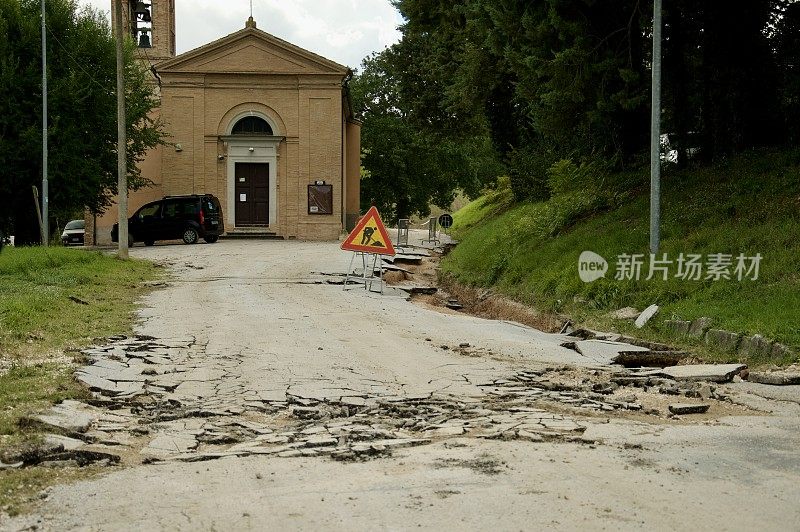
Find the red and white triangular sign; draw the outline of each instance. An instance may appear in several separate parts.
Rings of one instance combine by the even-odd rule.
[[[375,206],[372,206],[361,219],[342,244],[341,249],[349,251],[370,253],[395,256],[395,251],[385,227]]]

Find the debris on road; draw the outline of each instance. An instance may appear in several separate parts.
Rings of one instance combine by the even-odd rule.
[[[450,309],[453,310],[460,310],[464,308],[463,305],[461,305],[457,299],[452,298],[447,301],[447,302],[445,306]]]
[[[101,417],[102,410],[90,406],[74,400],[66,400],[53,406],[48,412],[31,416],[24,419],[23,423],[34,424],[40,424],[66,435],[85,433],[94,421]]]
[[[711,400],[726,400],[725,395],[700,382],[688,382],[679,386],[666,376],[676,368],[637,371],[602,365],[588,373],[568,366],[521,370],[505,376],[463,375],[464,381],[476,388],[474,396],[448,395],[446,391],[416,395],[388,390],[364,393],[314,381],[289,385],[281,389],[250,390],[234,378],[226,380],[237,363],[236,357],[215,358],[211,366],[203,348],[192,339],[159,339],[136,337],[118,339],[109,345],[83,351],[92,364],[78,370],[80,379],[92,378],[113,384],[94,388],[94,402],[114,410],[87,408],[101,413],[75,438],[85,445],[62,441],[81,453],[105,444],[136,454],[146,463],[167,460],[194,461],[256,454],[280,456],[329,456],[343,461],[384,455],[398,448],[459,436],[535,441],[579,441],[587,423],[548,407],[555,404],[578,413],[641,412],[645,415],[661,415],[659,409],[646,409],[633,389],[640,386],[651,394],[683,395]],[[734,365],[721,367],[678,366],[693,369],[713,378],[745,367]],[[578,342],[585,349],[633,349],[630,345],[595,340]],[[469,357],[476,351],[482,358],[491,354],[462,341],[451,349]]]
[[[748,381],[761,384],[781,386],[792,385],[800,385],[800,372],[755,372],[751,371],[748,376]]]
[[[748,367],[744,364],[698,364],[692,365],[672,366],[640,373],[643,376],[662,376],[677,380],[695,381],[724,382],[730,382],[735,376]]]
[[[591,359],[598,364],[612,364],[619,356],[621,352],[641,351],[646,353],[649,349],[630,345],[631,344],[596,339],[582,340],[575,343],[575,350],[582,355]]]
[[[678,365],[680,361],[690,356],[688,352],[677,350],[657,350],[640,349],[636,350],[631,350],[619,351],[613,362],[625,367],[665,367]]]
[[[582,435],[591,421],[578,419],[582,413],[638,412],[642,415],[661,415],[659,408],[644,407],[639,394],[630,391],[642,386],[652,394],[684,395],[709,400],[725,400],[725,395],[702,383],[687,382],[682,388],[671,388],[666,378],[648,374],[654,370],[638,371],[603,365],[589,372],[565,366],[523,370],[502,376],[463,374],[464,380],[476,389],[473,396],[448,395],[446,391],[416,395],[389,391],[367,393],[308,382],[270,390],[250,390],[235,379],[225,380],[237,360],[231,357],[216,359],[210,367],[203,348],[190,338],[170,340],[136,337],[120,338],[108,345],[83,351],[91,363],[76,372],[93,390],[95,407],[67,401],[44,417],[70,436],[49,435],[47,442],[52,448],[34,461],[116,464],[123,456],[146,463],[170,460],[193,462],[231,456],[261,455],[290,456],[327,456],[339,460],[358,460],[386,455],[396,449],[456,437],[514,440],[533,442],[583,442]],[[488,356],[492,355],[463,341],[450,349],[466,356]],[[613,343],[592,341],[584,345],[618,349]],[[575,414],[552,410],[556,405]],[[76,412],[85,415],[75,421]],[[205,360],[202,370],[197,362]]]
[[[690,404],[678,403],[676,404],[670,404],[668,408],[671,413],[676,415],[699,414],[705,413],[709,410],[710,404]]]
[[[250,390],[226,375],[237,362],[229,357],[218,359],[210,366],[202,348],[192,338],[159,340],[148,337],[121,338],[106,346],[83,350],[91,363],[77,371],[77,375],[93,389],[95,407],[68,400],[37,418],[69,436],[51,435],[46,438],[48,448],[23,463],[79,464],[119,462],[121,456],[138,456],[142,464],[168,460],[193,462],[231,456],[259,455],[292,456],[329,456],[338,460],[355,460],[381,456],[398,449],[458,436],[534,441],[579,441],[586,425],[566,415],[534,406],[540,400],[599,410],[642,408],[633,401],[597,400],[603,396],[589,389],[570,390],[561,385],[548,383],[543,372],[524,372],[504,378],[489,379],[467,375],[463,378],[476,386],[476,397],[466,397],[432,393],[418,395],[390,392],[363,394],[351,389],[336,390],[298,384],[278,390]],[[461,341],[459,349],[470,350],[470,344]],[[202,369],[196,364],[202,357],[207,363]]]
[[[392,264],[388,262],[384,259],[382,262],[381,268],[385,271],[390,271],[401,272],[409,275],[413,273],[409,270]],[[376,270],[377,272],[377,267]]]
[[[663,416],[667,394],[724,402],[726,394],[696,379],[714,382],[728,380],[745,366],[675,366],[688,354],[665,345],[638,341],[617,334],[581,330],[562,337],[561,343],[596,363],[597,370],[556,367],[519,370],[506,375],[463,374],[464,385],[472,386],[473,394],[458,393],[452,380],[442,384],[440,391],[415,394],[400,387],[387,388],[372,381],[366,391],[320,379],[301,380],[278,388],[252,389],[237,377],[238,356],[209,357],[194,338],[117,337],[109,345],[84,350],[91,364],[78,370],[75,376],[93,392],[93,417],[47,438],[52,450],[46,461],[88,463],[91,456],[110,465],[121,459],[144,463],[174,460],[188,462],[210,460],[228,456],[271,455],[279,457],[328,456],[337,460],[360,460],[387,455],[398,449],[456,437],[551,442],[585,442],[582,435],[597,414]],[[447,307],[456,311],[474,303],[470,297],[467,303],[425,284],[398,284],[395,288],[412,295],[437,295]],[[436,283],[427,272],[395,266],[398,260],[419,264],[429,253],[411,251],[385,261],[383,267],[400,275],[417,274],[426,282]],[[492,359],[491,351],[463,341],[441,349],[468,357]],[[344,282],[345,274],[322,273],[330,284]]]
[[[392,259],[394,260],[386,261],[392,263],[411,264],[420,265],[423,259],[427,255],[415,254],[401,253],[397,253]]]
[[[636,320],[639,316],[642,313],[637,309],[633,307],[625,307],[609,313],[609,317],[613,319],[622,320]]]
[[[638,328],[642,328],[648,321],[654,317],[659,310],[659,306],[654,304],[646,308],[635,320],[634,325]]]
[[[429,295],[434,294],[438,291],[438,288],[434,286],[419,286],[415,285],[411,286],[402,285],[398,285],[397,288],[410,294],[425,294]]]

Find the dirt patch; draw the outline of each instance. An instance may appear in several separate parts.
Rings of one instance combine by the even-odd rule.
[[[408,285],[434,287],[439,288],[435,294],[413,294],[411,300],[417,304],[446,313],[464,313],[487,319],[514,321],[547,332],[558,332],[567,320],[566,316],[540,312],[523,304],[495,294],[490,290],[467,287],[459,284],[450,279],[440,277],[438,271],[441,255],[434,252],[431,256],[423,259],[420,264],[398,264],[410,272],[385,272],[384,277],[387,284],[395,286]],[[455,300],[460,308],[456,310],[447,306]]]
[[[391,285],[397,285],[409,279],[409,275],[399,271],[388,271],[383,274],[384,281],[388,284]]]
[[[486,453],[484,453],[473,459],[444,459],[437,461],[433,466],[437,468],[465,468],[481,474],[491,476],[500,474],[507,467],[506,463]]]
[[[505,320],[517,322],[546,332],[559,332],[561,328],[568,318],[565,316],[543,313],[513,300],[497,295],[489,290],[467,287],[443,277],[440,281],[440,288],[443,292],[442,297],[443,302],[454,297],[464,307],[463,312],[483,318],[495,320]]]

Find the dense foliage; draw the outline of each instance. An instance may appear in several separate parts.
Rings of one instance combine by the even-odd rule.
[[[46,4],[48,73],[49,202],[52,221],[64,221],[88,208],[95,212],[103,212],[116,192],[116,53],[111,31],[103,15],[90,9],[79,10],[74,0],[48,0]],[[41,186],[42,172],[41,154],[42,144],[41,25],[39,0],[0,0],[0,192],[4,205],[0,210],[0,230],[16,235],[17,243],[38,241],[38,232],[31,186]],[[141,176],[136,164],[148,149],[158,144],[161,138],[160,126],[148,117],[157,104],[145,70],[135,58],[132,43],[128,43],[126,51],[126,85],[129,186],[134,189],[149,183],[145,176]]]
[[[407,131],[402,136],[422,138],[421,146],[432,155],[444,141],[463,148],[462,139],[490,138],[493,150],[508,172],[517,198],[549,198],[548,170],[557,162],[568,158],[576,164],[596,162],[619,169],[640,166],[647,158],[649,138],[652,3],[632,0],[394,0],[404,19],[401,42],[365,63],[364,75],[382,78],[369,102],[384,102],[380,111],[363,105],[364,143],[368,149],[390,149],[373,138],[385,131],[371,122],[391,109],[396,127]],[[793,0],[667,0],[664,5],[662,133],[668,133],[675,162],[683,167],[690,158],[703,165],[756,146],[780,145],[800,136],[800,71],[800,5]],[[415,166],[392,164],[393,175],[372,161],[382,154],[368,153],[363,163],[369,174],[364,187],[372,201],[388,202],[374,195],[374,185],[402,182],[402,190],[416,190],[420,180],[410,172]],[[458,180],[442,174],[439,192],[459,186]],[[468,160],[474,151],[462,150]]]
[[[484,184],[503,170],[487,135],[457,128],[433,130],[416,115],[416,106],[400,92],[398,64],[402,61],[395,46],[381,53],[365,59],[362,72],[351,82],[351,92],[357,116],[362,120],[362,207],[377,206],[385,219],[394,220],[414,215],[427,216],[431,203],[446,208],[452,203],[457,189],[473,195],[478,193]]]

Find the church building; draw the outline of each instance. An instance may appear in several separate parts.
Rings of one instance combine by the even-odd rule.
[[[139,168],[155,185],[129,195],[129,217],[144,203],[169,195],[210,193],[220,198],[227,235],[262,235],[309,240],[335,240],[359,218],[360,146],[360,123],[353,119],[347,84],[353,72],[347,67],[259,30],[252,16],[241,30],[180,55],[175,55],[175,0],[123,1],[123,19],[138,47],[138,55],[154,73],[154,89],[160,98],[159,116],[167,136],[167,144],[150,151]],[[118,213],[115,207],[87,224],[87,242],[107,243]]]

